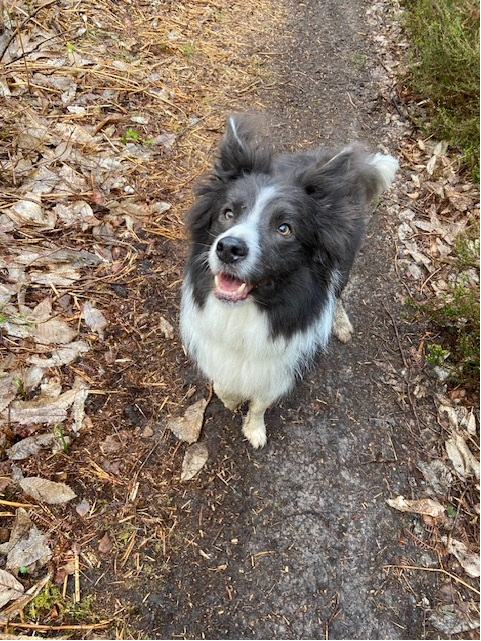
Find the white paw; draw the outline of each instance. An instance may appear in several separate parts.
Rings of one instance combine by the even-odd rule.
[[[339,299],[337,306],[333,326],[333,332],[336,337],[340,342],[345,343],[349,342],[352,338],[354,333],[353,327],[349,320],[341,301]]]
[[[249,412],[244,420],[242,431],[244,435],[255,449],[264,447],[267,441],[266,429],[263,416],[253,416]]]

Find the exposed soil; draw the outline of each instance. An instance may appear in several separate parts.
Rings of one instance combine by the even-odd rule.
[[[416,464],[434,450],[441,433],[432,399],[414,398],[411,377],[416,368],[415,353],[425,329],[406,322],[403,310],[404,286],[396,266],[395,221],[389,217],[389,201],[396,198],[396,183],[374,212],[346,294],[346,307],[356,332],[352,342],[343,346],[334,340],[293,394],[267,412],[268,445],[256,452],[241,437],[241,415],[231,415],[214,396],[207,407],[202,436],[210,454],[205,468],[190,482],[179,481],[184,447],[166,427],[169,416],[181,414],[192,401],[210,396],[209,386],[184,356],[177,331],[179,292],[186,247],[179,224],[170,238],[151,229],[136,229],[135,262],[126,277],[97,287],[97,301],[111,321],[104,340],[76,366],[95,388],[85,407],[92,424],[78,437],[68,455],[51,463],[50,478],[67,479],[78,495],[96,507],[82,523],[71,507],[57,508],[62,537],[57,559],[76,541],[82,548],[82,590],[93,597],[93,608],[102,620],[113,619],[105,631],[84,631],[85,638],[332,639],[414,639],[449,638],[430,624],[429,617],[453,584],[439,566],[437,541],[425,535],[411,515],[404,516],[387,505],[386,499],[401,495],[411,499],[425,494],[425,484]],[[265,113],[279,148],[345,144],[356,139],[396,153],[388,117],[395,109],[382,83],[382,70],[371,41],[372,24],[366,16],[372,2],[340,0],[283,0],[267,51],[263,82],[253,101],[237,96],[230,109],[256,108]],[[169,193],[180,211],[189,202],[191,181],[187,165],[185,179],[177,194]],[[166,339],[159,319],[167,319],[175,329],[174,338]],[[463,586],[455,584],[457,598],[463,598]],[[208,156],[213,152],[207,143],[201,152]],[[211,126],[220,135],[218,123]]]

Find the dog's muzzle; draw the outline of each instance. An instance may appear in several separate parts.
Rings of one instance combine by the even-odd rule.
[[[233,264],[245,258],[248,253],[248,246],[243,240],[232,236],[227,236],[222,238],[217,242],[216,249],[216,253],[220,261],[226,264]]]

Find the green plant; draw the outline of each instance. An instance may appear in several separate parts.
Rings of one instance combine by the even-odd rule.
[[[446,508],[446,513],[448,517],[453,518],[456,516],[457,512],[457,508],[453,505],[448,505]]]
[[[194,55],[195,51],[194,45],[191,43],[187,43],[183,48],[182,52],[185,58],[190,58]]]
[[[122,144],[126,145],[128,141],[138,142],[140,141],[140,137],[138,132],[132,128],[128,128],[123,135],[121,139]]]
[[[461,278],[459,283],[452,286],[452,291],[439,298],[431,299],[422,303],[411,300],[407,302],[408,306],[425,320],[435,324],[438,334],[438,342],[427,345],[425,357],[427,362],[434,366],[441,366],[450,372],[450,377],[453,382],[474,390],[479,389],[480,351],[480,334],[479,295],[477,287],[466,282]]]
[[[27,394],[24,387],[24,384],[21,378],[17,376],[13,376],[13,383],[17,386],[18,392],[22,399],[25,400],[27,399]]]
[[[413,90],[422,99],[427,100],[429,119],[423,124],[428,133],[445,140],[463,152],[465,164],[475,179],[479,179],[479,103],[479,4],[471,0],[405,0],[405,26],[412,44],[408,82]]]
[[[64,617],[85,622],[88,620],[93,621],[99,618],[93,613],[92,596],[87,596],[75,604],[69,597],[63,597],[59,588],[55,587],[51,583],[47,583],[44,589],[28,604],[27,613],[28,617],[37,620],[45,619],[48,615],[51,618]]]
[[[426,352],[425,357],[427,362],[433,366],[443,366],[445,362],[450,356],[450,352],[445,349],[439,344],[428,344],[426,348]]]
[[[64,432],[61,424],[56,424],[54,427],[53,432],[56,437],[60,439],[64,453],[68,453],[68,444],[65,438]]]
[[[479,220],[476,220],[466,231],[465,233],[457,236],[455,240],[455,252],[457,259],[458,266],[462,269],[479,268],[480,243],[479,236],[480,229]]]
[[[35,619],[44,617],[48,614],[55,608],[59,611],[63,600],[59,589],[48,582],[44,589],[29,603],[27,612],[29,617]]]

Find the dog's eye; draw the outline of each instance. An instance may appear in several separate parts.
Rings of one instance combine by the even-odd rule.
[[[291,234],[292,232],[291,226],[285,223],[283,224],[281,224],[278,228],[279,233],[284,236],[287,236]]]
[[[234,212],[232,210],[228,209],[224,212],[224,214],[223,215],[226,220],[232,220],[235,216]]]

